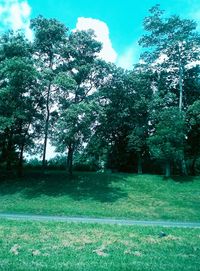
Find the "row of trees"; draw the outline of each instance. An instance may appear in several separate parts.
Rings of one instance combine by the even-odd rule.
[[[0,162],[10,170],[13,164],[17,165],[19,176],[22,172],[24,153],[42,153],[42,166],[45,168],[47,143],[49,139],[52,145],[56,146],[58,152],[67,153],[66,166],[71,175],[74,156],[83,161],[89,161],[117,170],[132,170],[137,167],[138,173],[142,173],[144,165],[149,170],[156,161],[156,167],[164,166],[166,176],[170,176],[172,168],[183,174],[195,174],[197,170],[196,164],[200,155],[200,80],[199,76],[200,36],[196,31],[196,23],[189,20],[181,19],[177,16],[166,17],[157,5],[150,10],[150,14],[144,21],[144,28],[147,32],[139,41],[140,45],[148,50],[142,54],[140,63],[134,66],[130,72],[97,58],[102,46],[96,39],[92,31],[79,31],[71,32],[59,21],[52,19],[46,19],[41,16],[31,21],[31,27],[34,33],[34,42],[27,41],[21,32],[16,33],[10,32],[1,36],[0,43]]]

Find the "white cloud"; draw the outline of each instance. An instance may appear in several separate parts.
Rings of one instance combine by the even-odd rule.
[[[112,45],[112,43],[109,36],[109,29],[106,23],[97,19],[89,18],[79,17],[77,21],[76,28],[78,30],[86,30],[90,29],[94,30],[96,37],[96,39],[102,43],[103,45],[103,47],[99,55],[99,57],[105,60],[105,61],[114,62],[115,62],[117,58],[117,54]]]
[[[134,64],[138,63],[139,59],[140,49],[138,44],[136,43],[138,42],[135,42],[130,46],[120,55],[119,56],[116,62],[117,66],[121,67],[125,69],[132,69]]]
[[[22,1],[20,0],[2,0],[4,1],[0,1],[0,9],[1,21],[2,27],[5,27],[10,28],[15,31],[20,29],[24,30],[25,34],[28,39],[32,39],[33,35],[31,30],[30,27],[30,18],[31,8],[28,3],[27,0]]]
[[[23,16],[28,17],[30,16],[31,10],[30,6],[29,6],[28,2],[25,1],[21,3],[21,11]]]
[[[0,14],[1,16],[4,11],[4,9],[1,5],[0,8]]]
[[[86,30],[90,29],[94,30],[96,37],[96,39],[102,43],[103,47],[99,55],[100,57],[106,61],[115,63],[116,65],[125,69],[131,69],[136,62],[138,61],[139,55],[139,48],[136,42],[135,42],[130,46],[120,55],[119,56],[112,46],[112,42],[109,36],[109,29],[106,23],[97,19],[89,18],[79,17],[77,21],[76,28],[75,30]]]
[[[129,48],[121,55],[119,57],[117,60],[117,66],[119,66],[125,69],[131,69],[133,66],[134,50],[135,49],[131,47]]]

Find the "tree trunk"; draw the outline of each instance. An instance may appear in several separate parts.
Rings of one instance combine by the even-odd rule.
[[[165,177],[168,178],[171,176],[171,168],[170,161],[166,161],[165,166]]]
[[[181,61],[181,55],[179,45],[178,46],[178,53],[179,61],[178,59],[179,63],[179,110],[182,111],[183,99],[183,69]]]
[[[180,94],[179,101],[179,108],[180,112],[182,111],[183,101],[183,68],[181,60],[181,57],[180,48],[178,44],[178,49],[179,65],[179,90]],[[188,175],[187,170],[185,159],[183,154],[183,158],[181,160],[181,169],[182,175],[186,176]]]
[[[47,114],[45,123],[44,138],[43,156],[42,163],[42,167],[43,171],[45,170],[46,166],[46,153],[47,143],[48,137],[49,121],[50,115],[49,102],[50,96],[51,82],[48,87],[47,96],[46,104],[46,108]]]
[[[24,137],[22,139],[20,153],[18,165],[18,177],[22,177],[23,173],[23,158],[24,150],[26,142],[27,136],[28,138],[28,133],[31,123],[31,121],[30,121],[27,127],[27,128],[24,133]]]
[[[9,137],[7,146],[6,155],[6,169],[7,171],[11,171],[12,167],[11,163],[12,149],[12,132]]]
[[[73,145],[71,142],[68,147],[67,163],[67,171],[71,177],[72,174],[73,159],[73,154],[74,150]]]
[[[49,116],[47,121],[46,119],[45,130],[44,145],[43,150],[43,154],[42,165],[42,169],[45,170],[46,166],[46,150],[47,146],[48,132],[48,128]]]
[[[18,177],[22,177],[23,173],[23,157],[24,147],[24,143],[21,147],[19,160],[18,167]]]
[[[186,164],[184,156],[181,161],[181,172],[183,176],[187,176],[188,174]]]
[[[197,155],[195,155],[192,162],[191,169],[191,175],[195,176],[196,174],[195,170],[195,166],[197,158]]]
[[[138,153],[138,161],[137,168],[138,174],[142,174],[143,173],[142,170],[142,160],[141,155],[142,154]]]
[[[8,158],[6,164],[6,169],[7,171],[11,171],[12,167],[11,165],[11,161],[10,158]]]

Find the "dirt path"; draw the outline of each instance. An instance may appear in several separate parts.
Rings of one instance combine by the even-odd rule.
[[[154,221],[148,220],[150,221],[124,219],[102,218],[77,217],[58,216],[38,215],[22,214],[18,214],[0,213],[0,219],[24,220],[35,221],[44,221],[65,222],[91,223],[106,224],[114,224],[127,225],[131,226],[131,225],[152,226],[172,227],[187,228],[200,228],[200,223],[196,222],[183,222],[161,221]]]

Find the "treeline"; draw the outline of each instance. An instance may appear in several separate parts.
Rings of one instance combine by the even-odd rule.
[[[150,9],[150,15],[144,19],[144,27],[146,34],[139,40],[139,44],[145,49],[140,61],[130,72],[98,58],[102,45],[96,40],[93,31],[70,31],[65,25],[54,19],[46,19],[40,16],[31,21],[31,28],[34,33],[34,41],[28,41],[21,32],[9,32],[2,35],[0,39],[0,165],[10,170],[15,167],[21,177],[25,153],[42,155],[42,168],[46,167],[46,151],[48,139],[57,151],[66,154],[66,167],[69,173],[72,173],[74,159],[80,163],[94,165],[98,168],[107,168],[120,171],[155,172],[161,173],[163,168],[166,176],[173,174],[195,174],[200,173],[200,36],[196,29],[196,23],[187,19],[182,19],[178,16],[167,17],[158,5]]]

